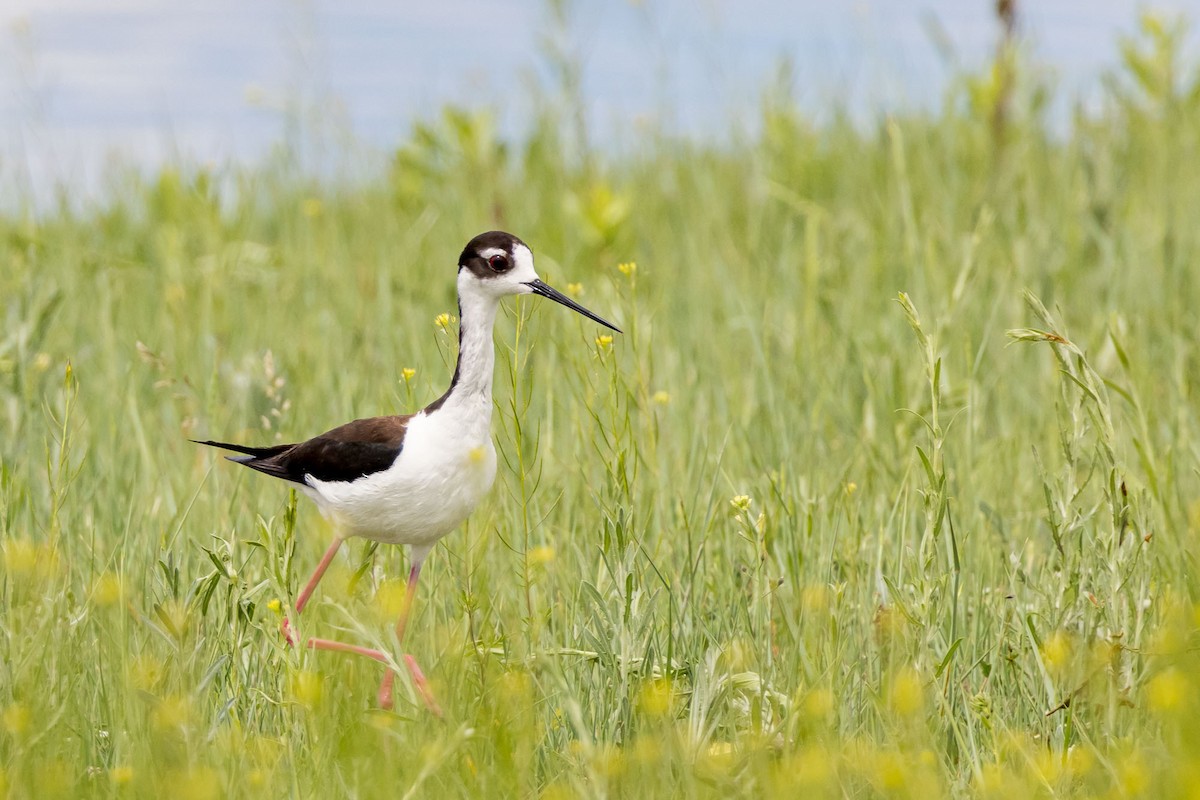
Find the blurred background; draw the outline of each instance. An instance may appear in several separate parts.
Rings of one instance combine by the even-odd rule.
[[[1052,99],[1046,115],[1053,129],[1066,130],[1072,110],[1101,103],[1105,75],[1119,64],[1121,38],[1136,31],[1143,3],[1052,0],[1023,3],[1005,23],[1006,4],[985,0],[859,0],[855,2],[675,0],[588,3],[452,0],[429,6],[418,4],[214,0],[196,5],[147,0],[8,0],[0,6],[0,179],[6,205],[32,198],[44,203],[56,186],[68,184],[75,200],[94,198],[116,166],[150,168],[178,162],[211,166],[258,163],[282,145],[308,171],[344,177],[372,173],[417,121],[433,118],[446,105],[492,110],[501,135],[519,138],[528,133],[539,102],[558,96],[580,103],[576,119],[592,147],[615,151],[646,132],[709,139],[755,134],[764,92],[785,92],[815,122],[843,113],[861,123],[900,109],[935,109],[953,95],[955,77],[988,68],[1005,34],[1021,43],[1023,63],[1036,65]],[[1200,18],[1200,0],[1164,0],[1153,7],[1162,17]]]
[[[1179,797],[1200,783],[1200,198],[1200,2],[1085,2],[1081,0],[501,2],[380,3],[0,0],[0,781],[0,798],[489,797],[586,798]],[[456,358],[454,256],[470,236],[494,226],[519,233],[537,252],[539,275],[623,328],[621,336],[532,300],[509,302],[497,322],[494,436],[503,460],[492,496],[428,561],[407,650],[423,664],[448,720],[374,711],[379,665],[284,646],[279,620],[331,535],[312,506],[186,440],[295,441],[354,417],[418,409],[442,394]],[[344,549],[302,624],[360,644],[398,653],[391,629],[403,597],[404,553],[354,543]]]

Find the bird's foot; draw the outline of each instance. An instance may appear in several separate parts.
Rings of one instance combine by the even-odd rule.
[[[429,711],[440,719],[444,716],[443,712],[433,695],[427,680],[413,656],[405,655],[404,660],[412,678],[414,687]]]
[[[434,697],[425,676],[413,656],[405,654],[404,661],[410,673],[414,687],[429,712],[439,718],[443,718],[444,713]],[[394,704],[394,689],[395,673],[388,669],[385,675],[378,694],[379,705],[382,709],[391,710]]]
[[[281,623],[280,629],[287,645],[290,647],[295,645],[295,641],[292,634],[288,617],[285,615]]]
[[[391,670],[387,668],[378,692],[378,703],[380,708],[386,710],[392,710],[394,703],[393,693],[395,673]]]
[[[406,654],[403,658],[411,677],[414,688],[429,711],[440,719],[445,715],[433,695],[428,681],[413,656]],[[388,657],[383,651],[325,639],[311,638],[306,641],[306,646],[311,649],[352,653],[386,663]],[[378,691],[378,702],[380,707],[386,710],[392,709],[394,704],[394,691],[395,673],[388,668]],[[292,639],[285,624],[284,632],[291,644]]]

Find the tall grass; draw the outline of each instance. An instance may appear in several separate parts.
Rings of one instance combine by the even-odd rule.
[[[1039,92],[968,75],[940,113],[895,117],[873,129],[811,124],[787,101],[767,99],[755,139],[721,147],[649,137],[626,157],[580,152],[551,108],[525,141],[499,142],[485,113],[453,111],[417,129],[378,180],[348,188],[309,183],[282,169],[170,171],[115,187],[104,206],[0,218],[0,542],[0,785],[11,797],[828,796],[1184,796],[1200,776],[1200,587],[1194,575],[1200,507],[1198,324],[1200,79],[1181,68],[1180,36],[1148,17],[1101,114],[1077,117],[1067,136],[1047,133]],[[495,434],[502,457],[497,487],[483,507],[432,554],[405,647],[423,663],[447,718],[432,719],[402,684],[395,713],[374,709],[377,663],[284,647],[278,621],[332,534],[313,508],[279,484],[226,464],[186,439],[297,440],[356,416],[413,410],[441,393],[453,364],[453,263],[464,240],[491,226],[513,230],[533,245],[542,275],[625,328],[619,337],[536,300],[510,303],[498,326]],[[404,553],[351,544],[300,622],[304,631],[400,653],[390,629],[403,595]]]

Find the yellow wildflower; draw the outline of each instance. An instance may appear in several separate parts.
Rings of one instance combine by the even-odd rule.
[[[825,720],[830,718],[834,710],[834,700],[833,693],[828,689],[823,688],[814,690],[807,695],[804,700],[804,708],[807,715],[815,719]]]
[[[637,764],[648,767],[656,767],[662,763],[663,755],[662,741],[658,737],[651,735],[644,735],[637,738],[630,749],[631,760]]]
[[[908,781],[908,761],[895,751],[888,750],[879,753],[874,760],[874,773],[877,780],[882,787],[891,793],[904,787]]]
[[[535,547],[530,549],[528,553],[529,562],[535,565],[543,565],[552,562],[555,558],[556,553],[553,547],[546,545]]]
[[[913,669],[904,669],[894,676],[889,687],[888,696],[889,706],[897,713],[903,716],[915,716],[922,711],[924,703],[924,695],[922,683],[919,675]]]
[[[626,276],[631,276],[636,272],[637,268],[636,262],[629,262],[619,263],[617,267],[622,274]]]
[[[829,603],[829,590],[827,586],[819,584],[803,587],[801,594],[801,603],[802,607],[806,612],[813,613],[823,613],[828,609]]]
[[[93,599],[97,606],[106,607],[121,602],[123,595],[123,586],[120,577],[112,573],[106,572],[97,579],[93,589]]]
[[[736,754],[732,743],[727,741],[713,743],[697,755],[695,766],[700,776],[709,780],[730,775],[732,771]]]
[[[1117,774],[1119,785],[1125,796],[1135,796],[1143,794],[1148,787],[1150,780],[1149,771],[1143,755],[1135,749],[1125,757],[1117,766]]]
[[[6,542],[4,546],[4,564],[6,572],[14,576],[20,576],[33,572],[37,566],[38,554],[36,546],[29,539],[17,539]]]
[[[190,699],[180,695],[173,695],[162,698],[153,713],[152,718],[155,726],[162,730],[174,730],[186,727],[190,723],[192,709]]]
[[[1095,758],[1091,751],[1082,745],[1074,745],[1068,750],[1067,757],[1066,769],[1074,776],[1078,777],[1087,775],[1091,770],[1095,763]]]
[[[610,781],[620,777],[626,769],[624,751],[614,745],[598,744],[592,758],[592,768]]]
[[[602,334],[597,336],[595,340],[596,346],[601,349],[605,349],[612,345],[613,339],[611,335]]]
[[[374,599],[379,616],[383,620],[394,620],[399,616],[404,607],[406,600],[406,586],[402,581],[394,580],[389,580],[380,584]]]
[[[639,705],[643,713],[649,716],[662,717],[671,711],[673,688],[670,680],[666,679],[645,681],[642,686],[639,693]]]
[[[416,373],[416,368],[406,367],[402,369],[402,378],[406,383],[410,381],[414,377]]]
[[[1166,712],[1178,710],[1187,700],[1191,688],[1185,676],[1178,670],[1172,667],[1158,674],[1148,683],[1146,691],[1150,708],[1155,711]]]
[[[835,769],[836,760],[833,754],[821,746],[810,746],[801,750],[793,756],[781,762],[774,774],[772,784],[778,796],[805,796],[815,791],[819,796],[827,796],[836,776]]]
[[[532,688],[530,679],[527,673],[513,670],[504,673],[497,682],[501,702],[513,708],[528,706],[532,701]]]
[[[173,796],[186,800],[215,800],[223,794],[219,775],[209,767],[195,767],[183,772],[178,772],[169,777]]]
[[[561,782],[555,782],[548,785],[539,795],[542,800],[571,800],[578,796],[568,785]]]
[[[135,658],[130,667],[129,676],[134,686],[142,691],[152,691],[164,676],[163,664],[151,655],[142,655]]]
[[[3,726],[6,731],[14,736],[19,736],[27,730],[31,719],[31,713],[27,707],[19,703],[13,703],[4,710],[2,717]]]
[[[312,671],[302,670],[294,675],[291,682],[291,696],[299,704],[310,709],[315,707],[321,702],[323,691],[323,681],[320,674]]]
[[[1070,638],[1064,631],[1058,630],[1043,643],[1042,656],[1048,668],[1053,671],[1061,671],[1070,661],[1072,650]]]

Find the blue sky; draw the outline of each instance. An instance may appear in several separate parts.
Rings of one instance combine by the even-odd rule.
[[[431,117],[444,103],[494,107],[507,131],[518,131],[529,112],[529,85],[547,79],[547,40],[579,59],[593,138],[618,140],[649,118],[678,133],[705,136],[726,133],[732,121],[749,117],[781,58],[794,64],[797,101],[814,116],[840,102],[863,116],[899,106],[939,102],[952,68],[930,41],[930,20],[946,32],[960,64],[969,67],[987,59],[997,37],[989,0],[860,0],[856,2],[671,0],[573,2],[565,30],[555,27],[544,2],[445,0],[440,3],[228,0],[189,4],[158,0],[6,0],[0,7],[0,186],[45,188],[57,182],[91,187],[111,160],[150,166],[172,159],[217,163],[259,159],[284,133],[289,103],[307,97],[328,126],[368,150],[384,151],[402,139],[414,119]],[[1055,73],[1063,99],[1095,95],[1100,74],[1117,60],[1117,36],[1133,31],[1143,3],[1072,0],[1025,0],[1023,30],[1037,59]],[[1200,0],[1166,0],[1151,7],[1200,22]]]

